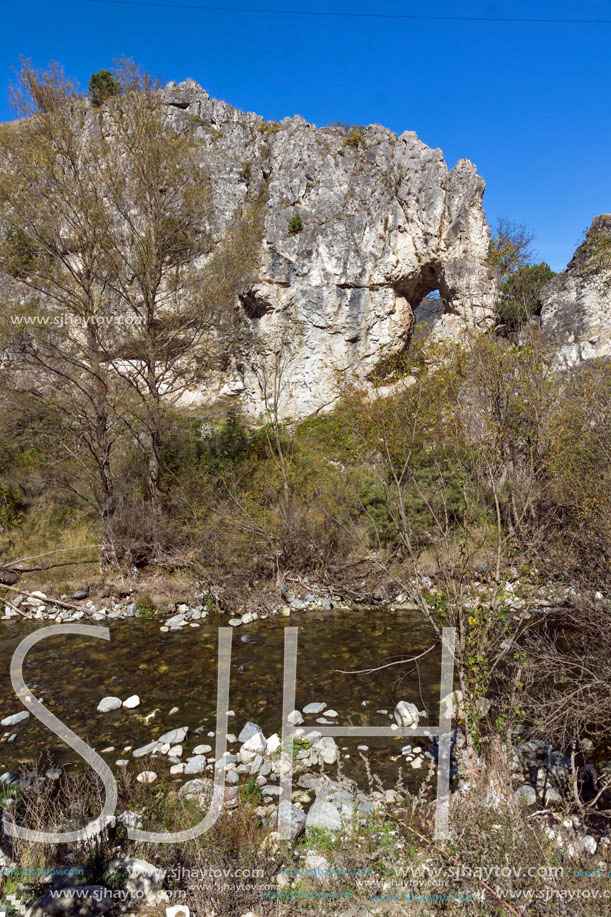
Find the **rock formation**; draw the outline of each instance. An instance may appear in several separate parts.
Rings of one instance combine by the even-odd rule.
[[[496,286],[486,261],[489,232],[481,201],[485,184],[470,161],[462,159],[449,171],[440,150],[429,148],[410,130],[398,136],[378,124],[363,128],[343,126],[315,127],[298,116],[272,123],[213,99],[196,82],[189,81],[169,85],[162,92],[170,123],[180,127],[188,119],[201,142],[202,156],[213,176],[218,239],[248,195],[264,185],[268,188],[259,280],[241,300],[245,314],[266,344],[265,368],[254,372],[248,354],[215,391],[190,393],[192,405],[222,395],[253,416],[261,412],[264,403],[262,374],[282,375],[279,413],[284,416],[304,416],[329,406],[337,397],[339,375],[365,382],[375,370],[409,345],[416,307],[427,294],[438,289],[446,311],[434,323],[434,335],[456,335],[464,325],[485,325],[495,298]]]
[[[541,310],[541,326],[544,334],[558,349],[558,362],[565,366],[571,366],[587,359],[611,355],[611,213],[595,217],[583,244],[579,246],[566,269],[550,281],[540,294]]]

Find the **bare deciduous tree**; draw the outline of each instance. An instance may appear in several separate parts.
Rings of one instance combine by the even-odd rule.
[[[113,77],[121,91],[93,110],[57,64],[40,73],[24,60],[13,94],[15,107],[25,120],[2,128],[0,182],[2,238],[0,268],[6,281],[5,344],[11,354],[11,385],[62,413],[66,427],[73,431],[72,456],[94,470],[93,498],[99,505],[107,547],[113,543],[112,525],[117,506],[112,453],[120,433],[130,438],[145,460],[150,511],[159,510],[164,435],[168,433],[167,415],[188,389],[203,385],[237,344],[241,332],[236,298],[251,284],[260,245],[264,189],[236,213],[226,232],[215,225],[211,183],[190,121],[172,123],[156,84],[126,59],[116,65]]]

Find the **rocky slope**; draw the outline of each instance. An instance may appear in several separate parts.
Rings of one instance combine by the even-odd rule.
[[[462,159],[449,171],[440,149],[430,149],[409,130],[398,136],[383,127],[350,128],[346,126],[315,127],[298,116],[272,123],[213,99],[196,82],[170,83],[162,93],[170,123],[180,127],[187,118],[195,127],[204,158],[214,178],[218,238],[249,194],[267,183],[267,203],[259,280],[241,301],[247,316],[268,344],[267,375],[278,369],[278,360],[271,355],[285,337],[292,345],[282,355],[283,392],[278,407],[283,416],[303,416],[332,404],[336,397],[338,372],[365,381],[380,363],[401,352],[409,342],[415,308],[430,291],[439,290],[447,311],[435,323],[434,334],[457,335],[464,324],[485,325],[495,298],[495,284],[486,261],[489,232],[481,201],[485,184],[470,161]],[[263,407],[261,372],[254,372],[248,358],[214,391],[190,393],[192,405],[222,394],[255,416]],[[302,230],[290,232],[289,223],[299,213]]]
[[[565,366],[572,366],[584,360],[611,355],[611,213],[595,217],[583,244],[579,246],[567,268],[550,282],[541,293],[541,326],[545,335],[558,349],[558,361]]]

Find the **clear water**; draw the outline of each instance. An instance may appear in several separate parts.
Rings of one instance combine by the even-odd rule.
[[[206,734],[215,730],[217,627],[225,621],[213,618],[198,628],[187,627],[178,632],[160,633],[160,621],[132,619],[111,623],[111,642],[68,635],[50,638],[33,648],[24,665],[24,678],[35,696],[98,752],[111,744],[117,750],[104,758],[113,765],[125,746],[140,747],[173,727],[190,726],[183,759],[197,743],[215,744]],[[407,700],[428,711],[428,724],[437,724],[441,648],[437,647],[416,664],[388,667],[369,675],[339,674],[338,669],[360,669],[381,664],[402,655],[413,656],[435,643],[433,631],[415,612],[379,608],[366,610],[296,613],[290,618],[268,619],[237,628],[233,634],[230,704],[236,715],[229,720],[229,731],[237,734],[248,719],[260,724],[266,735],[280,731],[281,722],[284,627],[299,626],[299,638],[296,706],[300,709],[312,701],[324,701],[340,715],[333,721],[340,725],[390,725],[391,719],[375,712],[384,708],[391,715],[398,700]],[[0,742],[0,767],[18,771],[46,751],[54,762],[71,768],[83,765],[76,754],[31,716],[29,720],[0,730],[17,736],[13,743]],[[343,754],[351,755],[344,762],[344,772],[363,780],[364,772],[356,745],[368,744],[373,768],[388,787],[394,782],[400,762],[396,757],[407,740],[361,739],[338,739]],[[11,689],[9,673],[10,658],[20,639],[38,625],[22,621],[0,622],[0,717],[4,717],[23,708]],[[137,693],[142,701],[138,709],[96,713],[100,699],[110,694],[124,699]],[[155,758],[155,770],[166,767],[165,759]],[[143,770],[142,758],[129,764]],[[144,716],[155,711],[157,715],[146,724]],[[193,735],[194,728],[205,726],[203,734]],[[169,712],[174,705],[180,710],[170,717]],[[316,723],[313,716],[305,719],[308,725]]]

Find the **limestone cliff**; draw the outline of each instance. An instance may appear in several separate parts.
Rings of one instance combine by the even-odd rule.
[[[196,82],[169,84],[162,93],[170,124],[192,123],[214,180],[216,232],[219,239],[238,208],[256,188],[267,186],[267,202],[258,280],[241,300],[247,317],[268,344],[268,358],[284,337],[291,338],[290,356],[282,356],[285,390],[279,412],[285,416],[303,416],[329,406],[336,398],[338,372],[365,381],[378,366],[409,344],[415,308],[430,291],[439,290],[446,310],[433,327],[435,335],[457,334],[464,324],[485,326],[497,289],[486,260],[489,232],[481,201],[485,184],[470,161],[463,159],[450,171],[439,149],[430,149],[410,130],[398,136],[382,126],[351,128],[344,126],[315,127],[298,116],[272,123],[213,99]],[[215,391],[190,393],[193,404],[222,394],[255,416],[262,408],[261,379],[247,355]]]
[[[584,360],[598,357],[611,356],[611,213],[595,217],[583,244],[579,246],[567,268],[546,285],[540,296],[541,308],[541,326],[544,334],[558,349],[558,362],[565,366],[572,366]]]

